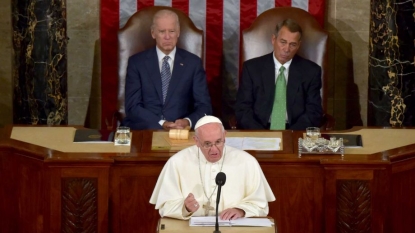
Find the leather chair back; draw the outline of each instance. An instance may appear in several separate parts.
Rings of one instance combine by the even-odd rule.
[[[300,48],[297,54],[316,63],[322,67],[322,88],[321,93],[323,110],[326,111],[327,101],[326,95],[327,69],[327,45],[328,35],[321,27],[312,15],[302,9],[291,7],[277,7],[266,11],[259,15],[252,24],[251,26],[243,31],[241,47],[241,68],[243,62],[247,60],[267,54],[273,51],[273,47],[271,40],[277,24],[285,19],[290,18],[296,21],[301,27],[303,31]]]
[[[197,28],[189,17],[181,11],[174,8],[163,6],[153,6],[151,7],[144,8],[131,16],[124,27],[119,30],[118,35],[118,115],[117,117],[120,122],[125,116],[125,83],[128,61],[129,57],[137,53],[153,47],[156,45],[155,39],[152,38],[151,33],[151,27],[154,14],[158,11],[164,9],[168,9],[178,14],[180,25],[180,35],[178,40],[177,47],[184,49],[204,59],[204,42],[203,31]]]

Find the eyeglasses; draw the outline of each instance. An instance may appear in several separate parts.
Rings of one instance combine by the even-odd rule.
[[[214,143],[208,142],[203,143],[202,146],[205,149],[209,149],[213,146],[219,147],[223,146],[225,141],[223,140],[218,140]]]

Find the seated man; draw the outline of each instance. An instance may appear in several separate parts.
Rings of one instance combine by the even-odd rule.
[[[246,61],[243,65],[241,81],[237,95],[235,107],[235,111],[236,119],[240,128],[247,129],[268,129],[281,130],[286,129],[299,130],[303,130],[308,127],[319,127],[323,114],[320,91],[322,85],[321,80],[321,67],[313,62],[296,55],[301,43],[302,29],[296,22],[290,19],[287,19],[276,26],[275,32],[272,36],[272,42],[274,49],[272,53]]]
[[[184,50],[176,47],[177,42],[180,34],[180,26],[177,14],[169,10],[160,10],[154,16],[151,28],[151,35],[156,41],[155,47],[136,54],[129,58],[127,72],[125,88],[125,101],[126,117],[123,124],[134,129],[181,129],[196,123],[199,118],[212,112],[210,98],[207,86],[206,76],[201,59],[195,55]]]
[[[222,188],[218,211],[221,219],[225,220],[256,216],[268,216],[268,202],[276,200],[256,159],[246,152],[224,145],[226,132],[220,120],[212,116],[205,116],[196,123],[194,140],[196,144],[181,151],[171,157],[165,165],[160,175],[150,200],[162,217],[170,217],[180,219],[187,219],[193,216],[202,216],[215,215],[217,188],[215,181],[216,175],[220,172],[226,173],[226,183]]]

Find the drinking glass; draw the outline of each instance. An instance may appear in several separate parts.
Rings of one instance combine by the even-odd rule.
[[[304,148],[309,152],[313,151],[316,147],[317,149],[317,147],[316,143],[312,141],[309,137],[306,137],[302,142],[302,144],[303,148]]]
[[[130,128],[125,126],[119,126],[116,131],[115,137],[114,141],[115,145],[130,145],[131,138],[130,133]]]
[[[333,152],[337,152],[339,148],[340,148],[342,143],[341,142],[340,140],[336,140],[336,137],[330,137],[330,140],[327,147]]]
[[[320,137],[320,128],[316,127],[307,127],[306,130],[306,136],[308,139],[309,137],[312,142],[316,142],[319,137]]]

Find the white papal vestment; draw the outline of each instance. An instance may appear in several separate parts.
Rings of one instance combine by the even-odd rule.
[[[170,158],[165,165],[160,175],[150,200],[162,217],[170,217],[180,219],[188,219],[192,216],[205,216],[205,210],[203,206],[208,202],[203,190],[201,178],[202,177],[207,196],[211,198],[211,206],[216,208],[217,189],[215,179],[217,174],[221,171],[226,174],[226,183],[222,187],[219,208],[219,213],[223,210],[230,208],[237,208],[245,210],[245,217],[260,216],[267,216],[269,211],[268,206],[268,202],[274,201],[275,197],[256,159],[252,156],[244,151],[227,146],[224,146],[222,159],[215,163],[211,163],[206,160],[203,154],[196,145],[185,149],[179,152]],[[184,206],[184,200],[191,192],[200,205],[196,212],[192,213],[187,212]],[[215,215],[215,210],[210,210],[208,215]]]

